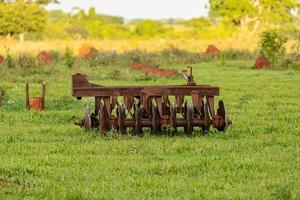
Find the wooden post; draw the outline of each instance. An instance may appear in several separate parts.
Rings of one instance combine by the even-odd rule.
[[[2,93],[2,89],[0,87],[0,107],[2,104],[2,98],[3,94]]]
[[[46,90],[45,83],[42,83],[41,98],[42,96],[42,110],[46,109],[45,108],[45,102]]]
[[[30,84],[26,83],[26,106],[29,110],[30,109],[29,106],[29,85]]]

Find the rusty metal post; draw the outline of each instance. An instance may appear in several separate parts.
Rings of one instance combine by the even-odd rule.
[[[2,99],[3,93],[1,87],[0,89],[0,107],[2,104]]]
[[[42,99],[42,110],[46,109],[45,108],[45,102],[46,90],[45,83],[42,83],[41,95]]]
[[[26,106],[29,110],[30,109],[29,104],[29,85],[27,82],[26,85],[25,94],[26,92],[25,96],[26,94]]]

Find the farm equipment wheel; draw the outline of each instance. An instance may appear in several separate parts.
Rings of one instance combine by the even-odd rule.
[[[225,131],[231,123],[231,120],[229,118],[228,113],[225,107],[223,100],[220,100],[219,103],[219,107],[217,111],[217,113],[220,117],[221,116],[223,122],[223,126],[222,126],[218,128],[216,128],[220,131]]]
[[[90,114],[90,108],[88,104],[85,109],[85,111],[83,121],[83,125],[84,129],[88,132],[91,130],[91,126],[92,124]]]
[[[187,135],[191,135],[193,131],[193,126],[192,121],[193,123],[194,108],[192,104],[188,104],[187,107],[187,112],[186,116],[187,118],[187,122],[186,131]]]
[[[185,100],[184,105],[182,115],[185,120],[187,120],[187,103]],[[187,126],[184,126],[184,132],[187,133]]]
[[[152,132],[153,134],[157,134],[160,129],[159,124],[159,115],[157,106],[156,106],[152,104]]]
[[[135,105],[135,133],[136,135],[140,135],[142,131],[142,125],[141,127],[142,119],[142,110],[136,103]]]
[[[170,123],[171,129],[170,134],[172,135],[176,130],[176,115],[177,111],[176,106],[175,104],[171,104],[170,107]]]
[[[99,120],[99,131],[102,135],[103,134],[107,131],[108,127],[107,122],[108,124],[108,120],[106,108],[104,104],[102,102],[100,105]]]
[[[126,117],[125,109],[126,111],[126,109],[124,105],[118,105],[118,111],[117,109],[118,119],[118,123],[119,131],[122,135],[123,134],[125,133],[125,129],[124,124]]]
[[[210,119],[209,112],[209,108],[207,103],[206,101],[203,105],[204,122],[204,126],[201,127],[204,132],[208,132],[211,124]]]

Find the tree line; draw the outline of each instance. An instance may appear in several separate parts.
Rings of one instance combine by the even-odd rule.
[[[66,38],[79,39],[92,38],[109,39],[132,38],[197,38],[226,37],[231,35],[238,31],[248,34],[255,34],[260,31],[270,27],[279,27],[285,30],[295,33],[299,32],[299,12],[300,4],[299,0],[209,0],[209,13],[208,17],[200,17],[189,20],[175,19],[151,20],[136,20],[126,21],[121,17],[98,14],[94,8],[90,8],[87,12],[80,8],[74,8],[70,13],[66,13],[60,10],[55,10],[47,11],[44,6],[51,3],[60,3],[56,0],[0,0],[0,35],[6,37],[19,36],[22,41],[25,35],[33,39],[52,38]]]

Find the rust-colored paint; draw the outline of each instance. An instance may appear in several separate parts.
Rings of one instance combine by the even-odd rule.
[[[38,111],[41,111],[45,109],[45,104],[46,88],[44,82],[41,86],[41,96],[37,97],[30,97],[29,90],[29,85],[30,84],[26,83],[25,92],[26,106],[29,110],[30,109]]]
[[[31,97],[29,100],[29,109],[31,110],[42,111],[44,107],[43,102],[43,98],[41,97]]]

